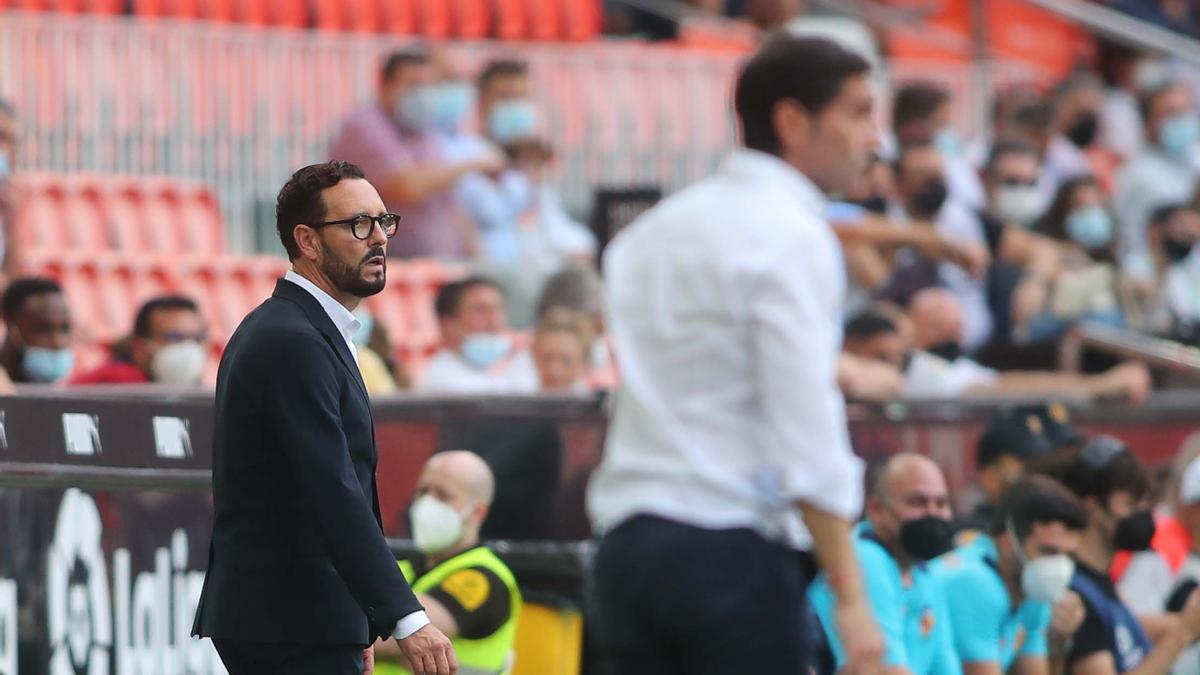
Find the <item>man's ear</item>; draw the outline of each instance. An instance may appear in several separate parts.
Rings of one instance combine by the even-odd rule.
[[[296,243],[300,258],[304,258],[313,261],[317,261],[321,247],[320,237],[316,229],[304,224],[298,224],[293,231],[293,236]]]
[[[791,148],[801,147],[806,143],[811,133],[811,128],[814,122],[812,117],[808,111],[796,101],[788,99],[784,99],[777,102],[774,106],[771,114],[773,127],[780,144],[780,154]]]

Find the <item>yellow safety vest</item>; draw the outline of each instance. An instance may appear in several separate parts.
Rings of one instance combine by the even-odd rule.
[[[452,574],[475,567],[482,567],[492,572],[503,581],[510,594],[510,613],[508,619],[496,632],[482,639],[467,639],[460,636],[453,638],[452,642],[459,665],[459,675],[505,675],[515,640],[517,620],[523,602],[514,576],[506,564],[487,548],[479,546],[446,560],[415,580],[415,571],[411,563],[402,560],[398,564],[415,593],[424,593],[438,586]],[[396,663],[379,661],[374,672],[378,675],[412,675],[406,668]]]

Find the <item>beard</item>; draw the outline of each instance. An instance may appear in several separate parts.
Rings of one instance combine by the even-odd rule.
[[[382,291],[386,285],[386,250],[382,247],[373,248],[355,265],[345,263],[321,240],[322,258],[320,265],[321,271],[339,291],[361,298],[370,297]],[[385,259],[383,271],[377,281],[364,278],[363,271],[367,260],[380,255]]]

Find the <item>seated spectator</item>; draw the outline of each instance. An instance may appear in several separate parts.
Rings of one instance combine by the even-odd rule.
[[[605,334],[605,299],[603,282],[593,266],[573,264],[547,279],[536,305],[536,315],[540,321],[557,308],[569,309],[586,317],[593,340],[588,349],[586,381],[589,389],[613,389],[617,382],[617,374],[611,346]]]
[[[552,153],[538,138],[538,121],[533,96],[533,86],[526,63],[501,59],[486,65],[478,79],[480,124],[488,142],[504,149],[509,161],[502,170],[494,172],[475,172],[463,178],[459,191],[464,208],[479,232],[482,261],[488,271],[502,283],[510,300],[510,323],[519,329],[529,326],[533,318],[528,311],[546,278],[571,261],[593,262],[597,243],[590,231],[567,214],[553,188],[548,184],[545,170]]]
[[[1024,475],[1025,463],[1052,451],[1052,446],[1043,433],[1042,416],[1028,406],[1005,406],[992,415],[976,445],[976,477],[973,491],[977,502],[959,524],[962,529],[987,532],[994,518],[1004,493]]]
[[[197,305],[192,299],[182,296],[163,296],[149,300],[140,307],[136,315],[132,334],[120,349],[115,349],[111,359],[93,370],[73,376],[68,383],[74,385],[160,383],[178,386],[200,386],[208,356],[207,347],[207,328]]]
[[[945,169],[945,179],[949,195],[967,207],[974,209],[983,208],[984,196],[978,173],[967,159],[961,138],[953,123],[950,93],[942,87],[929,83],[913,83],[901,87],[895,94],[893,105],[893,131],[899,146],[932,144],[940,152]]]
[[[449,162],[471,161],[486,153],[491,146],[478,134],[468,129],[468,122],[477,105],[476,89],[471,77],[460,59],[451,50],[439,50],[432,55],[436,81],[433,86],[435,105],[436,129],[445,159]]]
[[[1044,157],[1043,170],[1043,180],[1039,181],[1039,186],[1047,203],[1056,195],[1065,181],[1084,175],[1097,175],[1101,167],[1093,162],[1089,153],[1095,147],[1099,134],[1099,118],[1104,96],[1103,82],[1096,76],[1089,73],[1078,73],[1064,79],[1055,89],[1052,102],[1054,117],[1053,134],[1048,143]]]
[[[1200,210],[1195,206],[1172,204],[1155,209],[1149,223],[1146,258],[1151,266],[1152,277],[1131,283],[1134,300],[1130,309],[1131,325],[1147,332],[1193,341],[1200,329],[1200,294],[1196,294],[1197,265],[1196,244],[1200,239]]]
[[[489,513],[495,492],[495,482],[491,469],[478,455],[465,451],[448,451],[435,454],[427,462],[418,481],[410,513],[413,543],[421,555],[414,560],[403,560],[399,564],[434,627],[452,640],[461,673],[506,673],[512,662],[518,617],[523,604],[518,584],[510,568],[480,541],[480,530]],[[376,675],[401,675],[409,673],[402,665],[403,657],[395,639],[375,642]]]
[[[407,372],[402,365],[395,361],[391,343],[383,324],[375,321],[374,316],[364,303],[359,305],[353,314],[359,322],[359,328],[354,337],[354,344],[357,352],[360,373],[369,394],[391,394],[400,389],[409,389],[412,385]]]
[[[586,376],[588,368],[588,355],[594,338],[585,316],[564,307],[555,307],[541,316],[534,334],[531,352],[537,370],[541,392],[582,394],[588,391]]]
[[[51,383],[63,380],[73,371],[74,355],[70,347],[72,326],[69,308],[61,287],[56,281],[39,277],[25,277],[13,280],[4,291],[2,302],[6,331],[3,344],[0,348],[0,364],[14,383]]]
[[[903,384],[903,377],[897,365],[906,359],[907,344],[898,332],[895,323],[887,316],[872,308],[856,315],[845,324],[843,335],[843,350],[839,357],[837,376],[839,387],[847,399],[880,403],[891,401],[899,397]]]
[[[1139,153],[1127,162],[1117,175],[1114,205],[1117,217],[1120,267],[1132,278],[1151,284],[1154,277],[1153,258],[1148,246],[1147,228],[1155,209],[1166,205],[1185,203],[1192,195],[1196,185],[1195,152],[1200,133],[1200,125],[1189,90],[1181,84],[1170,84],[1144,94],[1139,101],[1145,125],[1147,144]]]
[[[968,144],[966,152],[967,158],[971,165],[977,169],[982,169],[987,162],[991,149],[999,140],[1021,137],[1022,127],[1018,120],[1019,113],[1024,109],[1044,103],[1045,99],[1037,90],[1026,85],[1016,85],[997,90],[993,97],[991,107],[991,134],[987,136],[979,135]]]
[[[1060,480],[1083,503],[1087,513],[1087,525],[1081,537],[1070,587],[1082,598],[1086,616],[1073,637],[1065,658],[1065,672],[1074,675],[1133,673],[1140,675],[1165,675],[1183,649],[1200,637],[1200,595],[1193,597],[1175,619],[1163,620],[1157,617],[1138,617],[1120,597],[1108,571],[1117,550],[1142,551],[1149,550],[1156,526],[1146,498],[1150,487],[1150,476],[1143,464],[1119,441],[1111,437],[1097,437],[1076,451],[1055,455],[1031,470]],[[1156,605],[1162,606],[1167,588],[1163,588]]]
[[[1087,523],[1087,512],[1073,494],[1054,481],[1038,475],[1021,478],[1007,492],[985,534],[974,535],[961,547],[935,560],[930,568],[935,579],[941,583],[947,604],[956,654],[966,675],[1051,672],[1049,662],[1053,649],[1061,650],[1078,628],[1082,616],[1079,597],[1068,590],[1074,566],[1071,555],[1076,550]]]
[[[1183,525],[1190,537],[1190,550],[1172,586],[1163,609],[1175,613],[1183,611],[1190,597],[1200,585],[1200,459],[1191,459],[1180,477],[1174,517]],[[1175,675],[1200,675],[1200,643],[1193,643],[1177,659],[1172,670]]]
[[[884,665],[916,675],[961,673],[944,593],[924,564],[952,547],[951,513],[948,490],[940,467],[922,455],[904,453],[891,456],[878,473],[867,499],[865,519],[856,525],[854,543],[859,565],[863,571],[867,599],[884,641]],[[809,589],[809,596],[838,669],[844,667],[846,658],[837,635],[834,594],[825,575],[818,576]]]
[[[15,231],[19,195],[14,178],[19,136],[19,121],[15,107],[7,99],[0,98],[0,289],[5,286],[8,278],[16,269],[16,249],[18,241]]]
[[[504,315],[504,299],[499,285],[487,278],[477,276],[446,284],[438,293],[435,304],[443,346],[427,363],[418,389],[427,393],[460,394],[490,394],[532,392],[538,389],[536,374],[525,367],[516,367],[518,352],[514,347]]]
[[[496,151],[489,148],[469,160],[449,161],[437,134],[438,112],[438,94],[429,56],[423,52],[397,52],[388,58],[381,71],[377,100],[354,112],[343,121],[331,145],[330,157],[359,165],[380,194],[389,210],[401,215],[400,229],[389,245],[389,254],[402,257],[426,256],[457,259],[469,258],[476,244],[474,231],[457,206],[452,188],[461,177],[473,171],[498,171],[504,167],[504,158]]]
[[[1138,404],[1148,396],[1150,389],[1150,375],[1144,364],[1133,362],[1121,364],[1101,374],[1089,375],[1061,372],[999,372],[985,367],[962,354],[963,314],[955,296],[945,289],[929,288],[914,296],[908,313],[913,325],[912,352],[905,368],[904,396],[908,397],[945,399],[971,396],[1022,395],[1059,398],[1097,398],[1120,397]]]
[[[1116,41],[1099,36],[1097,48],[1100,72],[1105,81],[1107,88],[1101,114],[1101,146],[1123,162],[1140,152],[1145,141],[1143,123],[1138,105],[1138,98],[1141,92],[1161,86],[1160,77],[1166,75],[1156,58]]]

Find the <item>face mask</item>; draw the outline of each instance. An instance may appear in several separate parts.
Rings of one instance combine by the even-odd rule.
[[[6,153],[0,151],[0,182],[5,182],[11,173],[11,167]]]
[[[1003,222],[1026,226],[1030,225],[1042,212],[1042,197],[1035,186],[1003,186],[997,192],[995,198],[995,215]]]
[[[185,340],[164,346],[155,353],[151,363],[151,374],[155,382],[180,386],[194,386],[200,383],[206,358],[204,347],[194,340]]]
[[[415,547],[423,553],[434,554],[447,550],[461,539],[464,527],[464,518],[451,506],[427,494],[415,501],[410,512],[412,523],[412,534]]]
[[[1065,228],[1071,239],[1086,249],[1095,249],[1100,248],[1110,243],[1112,237],[1113,223],[1104,208],[1097,206],[1074,209],[1067,217],[1065,221]]]
[[[473,366],[482,370],[490,367],[506,355],[511,350],[511,339],[505,334],[475,333],[467,336],[462,343],[461,352],[464,359]]]
[[[409,131],[419,133],[428,131],[434,128],[437,120],[437,91],[436,87],[426,85],[417,87],[408,91],[397,101],[394,112],[396,122],[403,128]]]
[[[361,307],[354,312],[355,317],[359,322],[359,327],[353,338],[354,344],[361,347],[366,345],[370,340],[374,327],[374,318],[370,311]]]
[[[500,101],[492,107],[487,117],[487,130],[491,139],[501,144],[506,144],[516,140],[532,137],[536,129],[537,116],[535,107],[532,101],[521,99]]]
[[[437,86],[436,107],[436,119],[438,128],[446,132],[453,132],[458,130],[463,120],[475,104],[475,89],[467,82],[446,82]]]
[[[1169,83],[1170,77],[1169,68],[1165,62],[1160,59],[1144,58],[1135,66],[1133,78],[1138,91],[1145,92],[1157,89]]]
[[[940,210],[948,197],[948,189],[945,182],[939,179],[931,179],[912,198],[912,207],[915,215],[919,217],[934,217]]]
[[[905,521],[900,528],[900,545],[907,555],[917,560],[929,560],[949,551],[952,547],[953,533],[950,522],[936,516],[927,516],[921,518]]]
[[[962,348],[960,344],[955,341],[949,340],[933,345],[925,350],[927,352],[952,363],[962,356]]]
[[[1156,530],[1156,525],[1152,514],[1149,510],[1145,510],[1132,513],[1119,521],[1114,538],[1114,545],[1116,549],[1130,551],[1144,551],[1149,549]]]
[[[1027,558],[1015,533],[1011,520],[1007,525],[1007,534],[1016,555],[1022,566],[1021,575],[1021,586],[1023,594],[1029,600],[1051,604],[1057,601],[1067,590],[1074,573],[1075,563],[1069,556],[1064,554],[1040,556],[1031,560]]]
[[[1194,242],[1186,242],[1170,237],[1164,237],[1162,246],[1164,255],[1171,264],[1181,262],[1190,255],[1194,246]]]
[[[74,364],[74,353],[68,349],[52,349],[32,347],[26,347],[22,362],[22,368],[25,374],[31,381],[39,383],[51,383],[63,379],[72,371]]]
[[[1159,132],[1159,144],[1169,156],[1178,161],[1186,161],[1190,159],[1198,139],[1200,139],[1200,120],[1193,113],[1182,113],[1173,116],[1164,121]]]
[[[933,140],[933,144],[940,153],[947,157],[955,157],[961,152],[961,142],[956,130],[950,126],[939,129],[935,134]]]
[[[1091,112],[1087,112],[1080,115],[1066,131],[1066,137],[1079,148],[1085,148],[1091,146],[1097,135],[1099,128],[1099,123],[1096,114]]]
[[[884,214],[887,210],[887,202],[885,198],[879,195],[874,195],[860,202],[860,204],[864,209],[872,213],[879,214]]]

